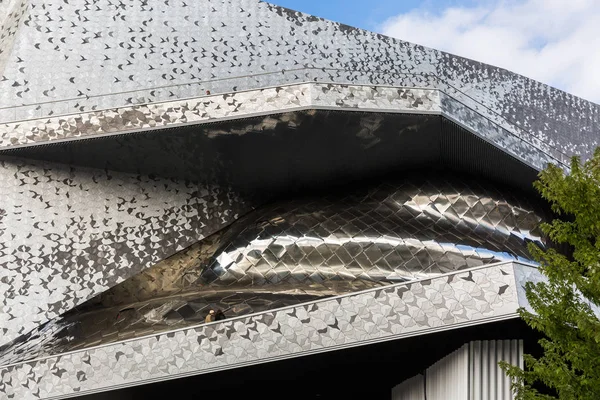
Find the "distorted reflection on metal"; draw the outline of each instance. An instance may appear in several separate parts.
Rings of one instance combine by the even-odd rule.
[[[534,242],[543,247],[544,242],[538,228],[544,214],[536,205],[491,186],[454,177],[429,179],[416,176],[406,180],[382,183],[374,187],[337,188],[324,196],[302,197],[271,204],[249,214],[225,229],[102,294],[8,347],[0,358],[1,364],[144,335],[202,322],[209,308],[222,308],[228,317],[246,314],[402,281],[428,277],[495,262],[513,260],[528,261],[527,242]]]
[[[384,184],[365,192],[358,192],[346,197],[327,197],[323,199],[301,199],[270,207],[254,213],[228,230],[218,249],[203,270],[202,279],[213,286],[248,287],[259,285],[299,285],[332,281],[360,282],[360,289],[367,282],[393,282],[436,275],[462,268],[513,259],[527,259],[526,241],[541,241],[537,227],[541,219],[532,209],[502,195],[456,182],[433,182],[429,181],[418,185],[404,182],[397,185]]]

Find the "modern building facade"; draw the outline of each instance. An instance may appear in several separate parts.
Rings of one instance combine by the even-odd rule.
[[[498,359],[518,363],[532,335],[518,323],[516,309],[527,305],[522,284],[540,277],[527,251],[527,243],[548,246],[538,227],[551,213],[530,187],[538,172],[551,162],[566,168],[571,155],[589,156],[598,143],[600,106],[505,70],[253,0],[151,1],[7,0],[0,9],[0,398],[55,399],[107,392],[106,396],[134,396],[162,381],[166,391],[181,390],[206,376],[228,383],[237,371],[267,371],[270,363],[299,371],[299,361],[318,370],[318,363],[353,357],[368,369],[377,364],[355,352],[410,357],[410,361],[378,384],[391,399],[511,399],[508,382],[497,370]],[[209,309],[223,309],[226,320],[204,323]]]

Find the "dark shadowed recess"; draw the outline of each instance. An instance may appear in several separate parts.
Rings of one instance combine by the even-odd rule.
[[[415,170],[454,171],[502,183],[527,191],[531,191],[531,182],[536,178],[536,171],[493,145],[440,116],[404,114],[308,110],[198,125],[58,143],[5,151],[4,155],[140,174],[150,175],[231,186],[241,193],[269,198],[279,192],[304,192],[309,188],[351,183],[380,174],[393,174],[397,177]]]
[[[364,346],[262,364],[113,391],[77,397],[82,400],[109,400],[197,399],[206,398],[231,399],[292,400],[299,399],[390,400],[392,388],[406,379],[418,374],[441,358],[469,342],[475,340],[525,339],[525,352],[536,352],[538,335],[532,331],[519,319],[505,321]]]

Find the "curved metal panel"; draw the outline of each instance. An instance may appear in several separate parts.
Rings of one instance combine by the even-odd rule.
[[[427,277],[493,262],[528,258],[526,246],[528,241],[541,242],[538,226],[541,219],[531,206],[477,185],[453,181],[428,180],[422,183],[406,181],[380,185],[370,190],[360,190],[348,196],[328,196],[324,198],[297,199],[267,207],[234,224],[222,238],[215,254],[203,262],[202,282],[214,286],[241,287],[290,285],[294,287],[332,282],[343,282],[343,291],[360,289],[378,282],[394,282]]]
[[[323,196],[301,197],[277,202],[250,213],[227,228],[133,278],[126,281],[29,335],[6,349],[0,360],[12,362],[38,354],[55,353],[75,348],[124,339],[203,322],[209,308],[222,308],[228,317],[262,311],[333,295],[348,293],[397,282],[431,277],[463,269],[501,261],[528,259],[527,242],[544,243],[538,228],[544,214],[533,205],[508,193],[474,181],[465,181],[455,178],[414,178],[382,183],[374,187],[333,190]]]

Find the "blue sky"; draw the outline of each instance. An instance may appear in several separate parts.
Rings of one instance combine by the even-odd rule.
[[[590,100],[600,103],[600,13],[600,0],[356,0],[266,0],[272,3],[310,14],[441,50],[508,69]]]
[[[381,23],[390,17],[416,9],[440,10],[453,5],[471,3],[471,1],[449,0],[268,0],[268,2],[321,17],[364,29],[373,30],[377,30]]]

